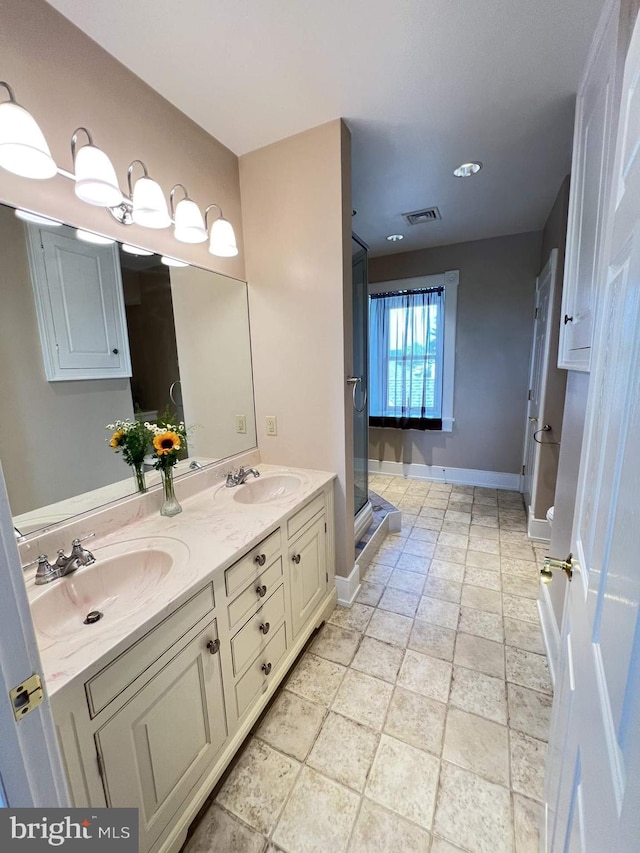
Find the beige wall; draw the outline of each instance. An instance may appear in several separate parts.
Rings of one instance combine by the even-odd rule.
[[[3,435],[0,452],[12,513],[17,515],[128,477],[128,472],[120,456],[111,451],[104,441],[109,435],[104,426],[117,418],[134,417],[128,378],[73,382],[48,382],[45,376],[25,239],[25,227],[8,207],[0,207],[0,292],[2,296],[0,315],[0,394]]]
[[[536,275],[539,267],[541,235],[538,231],[522,234],[373,258],[369,262],[369,278],[371,283],[439,273],[454,269],[460,270],[457,320],[453,431],[449,433],[370,429],[370,459],[511,473],[519,473],[521,468]]]
[[[350,246],[351,211],[349,179],[350,171],[348,130],[339,119],[240,157],[240,171],[249,294],[259,447],[263,461],[335,471],[340,479],[336,492],[336,571],[346,576],[354,566],[352,471],[347,461],[350,456],[349,414],[345,373],[351,363],[348,307],[351,301]],[[266,415],[276,415],[279,435],[267,438],[265,430]]]
[[[543,441],[561,442],[567,371],[557,368],[562,299],[562,286],[564,266],[569,198],[570,178],[566,176],[559,190],[553,206],[543,230],[540,269],[544,268],[549,259],[552,249],[558,248],[558,283],[551,308],[549,359],[544,404],[544,419],[552,428],[552,432],[543,437]],[[533,510],[535,519],[545,520],[547,511],[554,503],[560,448],[557,444],[545,443],[540,446],[539,463],[535,503]]]
[[[107,212],[79,201],[74,194],[72,181],[59,176],[47,181],[31,181],[2,172],[0,179],[0,200],[54,216],[72,225],[81,226],[239,278],[244,278],[244,259],[237,157],[135,76],[43,0],[0,0],[0,38],[1,78],[13,86],[18,102],[31,112],[45,134],[57,166],[72,171],[70,139],[77,126],[86,126],[93,134],[95,144],[107,151],[115,166],[122,190],[126,190],[126,168],[134,158],[142,159],[167,195],[174,184],[181,181],[201,208],[212,202],[220,204],[236,232],[240,252],[237,258],[223,259],[209,255],[206,244],[191,246],[174,241],[171,229],[156,231],[133,226],[126,228],[115,222]]]

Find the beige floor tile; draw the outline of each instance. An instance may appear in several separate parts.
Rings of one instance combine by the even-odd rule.
[[[425,575],[428,573],[431,558],[409,554],[403,552],[395,567],[405,571],[409,571]]]
[[[213,850],[217,850],[223,853],[230,851],[242,851],[242,853],[262,853],[265,842],[264,836],[251,829],[229,814],[214,803],[209,808],[198,825],[196,830],[184,849],[184,853],[209,853]]]
[[[388,581],[388,586],[392,588],[401,590],[415,594],[421,595],[425,580],[425,575],[400,569],[395,569],[390,577]]]
[[[356,599],[357,602],[363,604],[376,607],[385,589],[385,584],[379,583],[372,583],[366,580],[362,580],[360,586],[360,590]]]
[[[514,542],[509,544],[508,548],[502,548],[501,551],[502,556],[507,556],[515,560],[521,560],[535,562],[536,558],[533,548],[529,545],[525,544],[519,544]]]
[[[446,510],[448,506],[448,498],[439,496],[434,492],[434,496],[429,495],[424,499],[423,504],[425,507],[441,509]]]
[[[365,791],[367,797],[429,830],[432,822],[438,779],[439,761],[436,757],[415,748],[396,739],[383,734],[369,777]]]
[[[448,533],[459,534],[468,537],[470,528],[468,523],[462,523],[457,521],[453,521],[445,518],[442,524],[441,532]]]
[[[439,535],[437,531],[419,527],[414,527],[409,538],[414,541],[421,541],[436,544]]]
[[[435,544],[431,542],[418,540],[411,538],[409,538],[403,548],[403,554],[408,554],[421,557],[432,558],[435,548]]]
[[[304,766],[273,834],[273,842],[289,853],[341,853],[347,849],[348,840],[358,812],[359,798],[355,793],[317,773]]]
[[[544,770],[547,748],[547,744],[515,730],[510,730],[511,754],[511,773],[512,787],[515,792],[523,794],[531,798],[542,802],[544,798]]]
[[[483,526],[489,529],[498,529],[498,521],[495,517],[489,516],[480,515],[476,513],[472,513],[472,526]]]
[[[388,710],[384,728],[384,732],[417,748],[439,755],[441,751],[447,705],[397,685]]]
[[[479,493],[474,496],[474,504],[481,506],[492,506],[497,507],[498,499],[496,495]]]
[[[534,577],[526,578],[511,574],[504,574],[502,577],[502,591],[510,595],[524,597],[532,599],[537,599],[540,591],[540,581],[538,577]]]
[[[513,853],[513,828],[509,790],[469,772],[443,761],[441,772],[437,806],[434,823],[434,832],[461,845],[464,849],[478,853]]]
[[[506,668],[507,680],[528,688],[551,694],[552,688],[546,656],[536,654],[506,645]]]
[[[376,561],[386,565],[395,567],[400,556],[401,556],[402,552],[401,548],[394,546],[386,546],[382,545],[375,554]]]
[[[450,697],[451,705],[486,718],[506,726],[507,720],[507,708],[505,684],[503,680],[470,669],[454,666]]]
[[[459,608],[457,604],[423,596],[416,612],[416,618],[444,627],[456,630],[459,616]]]
[[[370,729],[331,711],[324,723],[307,761],[308,765],[323,774],[357,791],[362,793],[378,744],[378,735]]]
[[[526,688],[509,682],[507,688],[509,723],[510,727],[542,741],[548,741],[551,715],[552,699],[550,695]]]
[[[351,608],[347,608],[339,606],[335,608],[329,620],[331,623],[356,632],[363,632],[366,628],[374,612],[374,608],[363,604],[355,603]]]
[[[500,558],[495,555],[469,549],[470,550],[467,551],[465,565],[497,572],[500,570]]]
[[[463,584],[461,603],[464,607],[469,607],[491,613],[498,614],[502,613],[502,598],[500,593],[486,588],[471,586],[467,584]]]
[[[517,853],[539,853],[540,847],[540,833],[542,829],[544,816],[543,806],[518,794],[513,795],[514,814],[515,846]]]
[[[384,586],[395,569],[373,562],[368,567],[364,575],[363,580],[370,584],[380,585]]]
[[[332,705],[332,710],[371,728],[379,732],[382,728],[393,690],[392,686],[388,683],[353,670],[348,670]]]
[[[295,782],[300,766],[298,762],[274,750],[258,739],[252,739],[246,748],[217,795],[217,802],[255,829],[265,834],[269,834]]]
[[[468,546],[468,535],[466,534],[442,531],[438,538],[438,545],[460,548],[466,550]]]
[[[306,758],[320,730],[326,711],[324,707],[308,701],[287,690],[283,690],[278,696],[259,726],[256,735],[272,747],[286,753],[300,761]]]
[[[382,610],[377,610],[371,620],[365,632],[367,636],[371,636],[377,639],[403,648],[407,645],[413,622],[411,618],[397,614]]]
[[[427,696],[440,702],[446,703],[448,699],[452,670],[451,664],[439,658],[434,658],[412,650],[408,648],[397,681],[399,685],[422,695]]]
[[[364,797],[349,848],[349,853],[428,853],[430,841],[429,833]]]
[[[454,521],[466,524],[470,524],[471,520],[471,513],[454,509],[448,509],[445,514],[445,518],[448,520]]]
[[[331,661],[345,665],[349,665],[358,647],[362,635],[345,629],[327,622],[319,631],[309,648],[312,653]]]
[[[516,595],[512,595],[503,593],[503,611],[504,615],[510,618],[523,620],[538,624],[539,620],[537,601]]]
[[[454,663],[504,680],[505,674],[505,653],[503,644],[490,640],[458,632],[454,658]]]
[[[462,585],[456,582],[436,577],[430,573],[426,580],[424,587],[423,594],[431,598],[434,598],[459,604],[461,595]]]
[[[504,618],[505,640],[508,645],[539,654],[544,654],[545,650],[541,632],[539,624],[512,619],[505,616]]]
[[[500,551],[499,543],[496,540],[487,538],[474,538],[473,543],[468,546],[476,552],[487,553],[499,557]]]
[[[502,591],[502,578],[500,572],[477,568],[472,566],[467,566],[464,577],[465,584],[478,587],[481,587],[498,591]]]
[[[478,774],[491,781],[508,787],[510,783],[509,774],[509,740],[507,727],[455,708],[450,708],[447,714],[446,727],[442,757],[452,763]]]
[[[441,520],[444,519],[445,510],[441,508],[433,508],[428,506],[424,506],[420,513],[420,517],[427,518],[433,518]]]
[[[504,639],[503,634],[502,617],[498,614],[489,613],[471,608],[461,607],[460,614],[459,630],[469,634],[500,642]]]
[[[414,529],[418,528],[421,529],[426,529],[434,531],[440,531],[442,527],[442,520],[443,519],[420,515],[415,520],[414,525]]]
[[[329,706],[337,692],[346,670],[344,666],[320,658],[312,654],[306,653],[296,666],[286,682],[286,688],[294,693],[320,705]]]
[[[476,539],[489,539],[499,541],[499,528],[489,527],[479,522],[486,521],[486,517],[482,517],[479,519],[473,520],[469,530],[469,549],[474,550],[472,542]]]
[[[441,838],[434,836],[430,853],[463,853],[463,851],[458,847]]]
[[[467,552],[465,548],[450,546],[451,545],[438,544],[433,555],[435,559],[464,564]]]
[[[444,579],[453,582],[462,583],[465,570],[464,565],[434,559],[431,563],[429,571],[430,576]]]
[[[448,661],[453,660],[456,631],[421,620],[416,618],[413,625],[408,645],[413,650]]]
[[[350,666],[356,670],[391,683],[395,683],[404,654],[403,649],[365,635]]]

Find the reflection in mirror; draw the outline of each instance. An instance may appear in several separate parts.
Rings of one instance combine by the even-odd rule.
[[[135,492],[134,478],[121,457],[109,448],[106,425],[120,419],[153,420],[167,409],[190,427],[189,460],[180,461],[176,474],[185,473],[194,459],[204,465],[255,447],[256,440],[246,283],[193,267],[168,269],[157,256],[128,254],[115,246],[97,246],[78,241],[74,229],[43,227],[19,221],[11,208],[0,206],[0,269],[3,303],[0,315],[0,390],[4,434],[0,454],[15,524],[23,535]],[[160,482],[157,471],[147,472],[148,486]]]

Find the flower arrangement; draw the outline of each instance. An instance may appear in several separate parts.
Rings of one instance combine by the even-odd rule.
[[[173,424],[163,417],[157,424],[145,424],[152,436],[154,468],[160,471],[162,476],[164,495],[164,501],[161,510],[161,515],[172,516],[182,511],[175,495],[173,483],[173,468],[178,461],[180,452],[186,448],[187,431],[184,423]]]
[[[116,453],[121,452],[125,462],[134,469],[134,475],[138,490],[146,493],[146,485],[142,465],[152,439],[148,424],[144,424],[138,421],[127,420],[118,420],[112,424],[107,425],[107,429],[112,431],[111,437],[108,441],[110,447],[114,449]]]

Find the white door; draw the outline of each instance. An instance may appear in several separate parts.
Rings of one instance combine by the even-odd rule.
[[[0,805],[12,807],[67,806],[69,802],[48,699],[17,722],[9,696],[9,690],[34,673],[42,673],[41,665],[20,565],[3,475],[0,466]]]
[[[558,250],[553,248],[548,262],[538,277],[536,284],[536,311],[530,370],[527,415],[525,431],[524,480],[524,496],[528,510],[534,506],[537,478],[537,474],[540,446],[536,440],[541,434],[536,435],[544,426],[544,400],[549,361],[550,329],[551,310],[556,283]]]
[[[612,189],[612,203],[606,227],[610,236],[605,279],[600,285],[585,438],[583,447],[572,541],[575,571],[566,601],[559,678],[556,687],[546,782],[548,850],[587,853],[636,853],[640,848],[640,498],[640,268],[640,23],[636,23],[626,65]],[[553,583],[564,583],[560,576]]]

